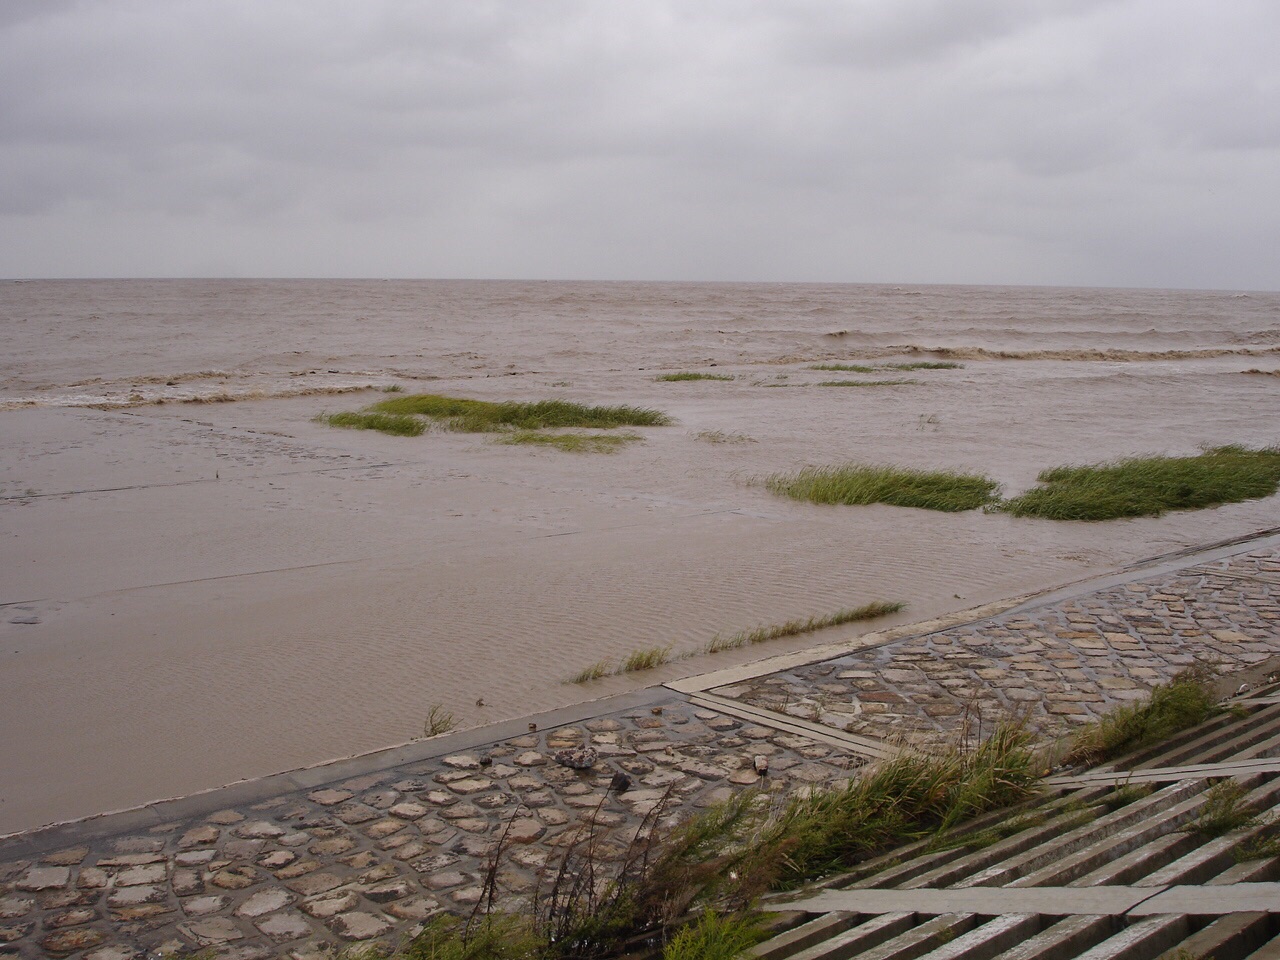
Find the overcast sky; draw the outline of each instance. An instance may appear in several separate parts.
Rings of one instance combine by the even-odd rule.
[[[0,0],[0,276],[346,276],[1011,283],[1280,289],[1280,1],[1268,0],[441,0]]]

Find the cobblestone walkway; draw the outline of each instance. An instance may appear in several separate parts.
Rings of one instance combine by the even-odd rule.
[[[512,844],[497,877],[504,902],[529,894],[539,870],[589,820],[620,844],[669,791],[671,816],[704,807],[749,786],[781,792],[839,781],[866,759],[829,742],[698,706],[683,694],[657,687],[619,707],[618,698],[541,719],[544,729],[512,725],[422,742],[411,760],[392,752],[384,767],[350,775],[350,764],[261,781],[253,798],[235,787],[147,809],[0,840],[0,954],[114,960],[211,948],[227,960],[288,956],[304,960],[346,943],[397,942],[438,909],[467,909],[478,900],[491,846],[504,830]],[[737,701],[865,736],[935,740],[952,735],[966,716],[987,721],[1005,710],[1024,712],[1046,733],[1069,729],[1198,661],[1239,669],[1280,654],[1280,552],[1256,550],[1230,558],[858,652],[714,690]],[[578,771],[560,763],[575,751],[590,768]],[[768,777],[756,774],[757,757],[767,761]]]
[[[968,719],[972,727],[1011,715],[1024,716],[1044,736],[1059,736],[1124,702],[1138,698],[1191,665],[1202,664],[1228,672],[1254,665],[1280,653],[1280,553],[1260,550],[1168,576],[1114,587],[1073,600],[881,645],[871,649],[711,691],[718,695],[863,736],[921,744],[951,741],[959,724]]]

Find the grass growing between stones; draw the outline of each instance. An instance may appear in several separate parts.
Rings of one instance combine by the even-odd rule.
[[[946,833],[961,822],[984,812],[1016,804],[1036,794],[1040,762],[1030,747],[1030,735],[1022,725],[1001,725],[976,749],[953,748],[939,755],[904,753],[882,763],[844,787],[795,798],[762,831],[756,843],[775,862],[777,871],[771,886],[781,890],[854,865],[902,844]]]
[[[677,372],[654,377],[657,382],[678,382],[703,380],[726,381],[732,381],[735,377],[725,374],[714,374],[698,372]]]
[[[1075,733],[1063,762],[1068,764],[1096,764],[1168,738],[1180,731],[1196,725],[1210,718],[1220,710],[1209,684],[1208,671],[1191,669],[1178,674],[1169,684],[1155,688],[1145,700],[1118,707]]]
[[[704,648],[705,653],[712,654],[760,643],[799,635],[852,622],[865,621],[898,612],[905,608],[905,603],[899,602],[874,601],[855,608],[842,610],[822,617],[813,617],[803,620],[798,619],[771,626],[762,626],[728,635],[717,634]]]
[[[1238,446],[1226,446],[1208,450],[1196,457],[1139,457],[1091,466],[1053,468],[1042,472],[1037,479],[1044,485],[1000,504],[999,509],[1017,516],[1030,516],[1058,520],[1099,521],[1125,517],[1158,516],[1168,511],[1199,509],[1271,496],[1280,484],[1280,447],[1251,450]]]
[[[1206,800],[1197,818],[1187,825],[1186,829],[1207,837],[1216,838],[1235,830],[1253,826],[1260,822],[1256,812],[1243,803],[1248,791],[1244,785],[1233,779],[1226,779],[1215,784],[1207,791]]]
[[[522,430],[502,437],[498,442],[503,444],[545,446],[572,453],[616,453],[625,446],[643,440],[641,436],[635,433],[613,434],[597,434],[565,433],[549,434],[526,430]]]
[[[468,918],[439,917],[391,956],[411,960],[585,960],[618,956],[665,940],[664,960],[731,960],[760,938],[759,922],[751,909],[761,894],[790,887],[878,856],[902,844],[941,835],[973,815],[1021,803],[1035,794],[1037,759],[1029,749],[1026,728],[1002,725],[980,747],[925,755],[907,753],[874,766],[846,786],[804,794],[776,804],[762,791],[744,791],[681,822],[672,816],[672,787],[654,804],[629,839],[611,837],[596,816],[589,818],[557,846],[530,895],[511,913],[498,909],[497,879],[511,846],[503,837],[494,844],[481,896]]]
[[[953,512],[974,509],[993,501],[999,484],[985,476],[946,472],[931,472],[884,466],[846,464],[832,467],[807,467],[793,474],[776,474],[767,478],[764,485],[772,492],[799,500],[822,504],[863,505],[876,503]]]

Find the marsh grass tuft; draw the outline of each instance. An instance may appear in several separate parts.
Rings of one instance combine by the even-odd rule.
[[[616,672],[616,665],[612,659],[602,659],[583,668],[567,682],[578,684],[585,683],[612,675]]]
[[[1043,485],[1002,503],[996,509],[1016,515],[1059,520],[1097,521],[1128,517],[1157,516],[1169,511],[1199,509],[1271,496],[1280,484],[1280,446],[1254,450],[1236,446],[1223,446],[1190,458],[1157,456],[1127,459],[1093,466],[1059,467],[1043,471],[1037,478]]]
[[[1070,764],[1096,764],[1122,754],[1165,739],[1182,730],[1196,725],[1215,715],[1219,709],[1209,685],[1210,673],[1202,668],[1180,672],[1169,684],[1155,688],[1145,700],[1120,706],[1076,732],[1063,762]]]
[[[810,365],[808,369],[820,371],[840,372],[873,373],[877,368],[873,366],[854,364],[828,363]]]
[[[660,375],[654,378],[659,382],[678,382],[703,380],[724,381],[731,381],[735,379],[732,375],[695,372],[686,372],[680,372]]]
[[[657,410],[627,406],[590,406],[562,400],[548,400],[532,402],[495,402],[426,394],[392,398],[376,403],[369,409],[373,412],[430,418],[439,421],[448,429],[463,432],[492,432],[506,430],[536,430],[552,428],[578,428],[611,429],[622,426],[656,426],[669,424],[672,418]]]
[[[633,651],[623,659],[618,669],[618,673],[623,674],[652,669],[669,662],[672,648],[669,644],[668,646],[647,648]]]
[[[425,422],[415,417],[397,414],[373,412],[344,412],[333,414],[323,414],[317,419],[333,427],[372,430],[398,436],[419,436],[425,432],[427,426]]]
[[[916,361],[912,362],[906,362],[886,364],[884,368],[889,369],[905,371],[951,369],[963,368],[963,364],[950,361]]]
[[[778,639],[794,636],[848,623],[869,620],[901,611],[906,607],[902,602],[874,601],[855,608],[842,610],[825,616],[791,620],[777,625],[757,627],[751,630],[738,632],[727,636],[718,634],[704,646],[704,652],[712,654]]]
[[[424,722],[422,738],[429,738],[449,732],[457,725],[453,713],[446,710],[441,704],[433,704],[429,709],[427,717]]]
[[[727,432],[719,430],[705,430],[694,435],[697,440],[710,443],[740,444],[757,442],[754,438],[739,432]]]
[[[998,483],[984,476],[947,472],[929,472],[886,466],[848,464],[834,467],[807,467],[794,474],[776,474],[766,479],[765,486],[772,492],[799,500],[822,504],[864,505],[876,503],[953,512],[974,509],[990,502],[998,489]]]
[[[635,433],[607,434],[557,433],[553,434],[522,430],[502,437],[497,441],[504,444],[546,446],[572,453],[616,453],[625,446],[643,440],[641,436]]]
[[[857,381],[853,380],[841,380],[821,381],[816,385],[822,387],[871,387],[905,385],[917,384],[919,381],[908,379],[894,379],[890,380]]]

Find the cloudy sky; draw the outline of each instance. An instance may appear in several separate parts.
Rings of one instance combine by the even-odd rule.
[[[317,0],[3,0],[0,4],[0,276],[368,276],[1016,283],[1280,289],[1280,4],[1274,0]]]

